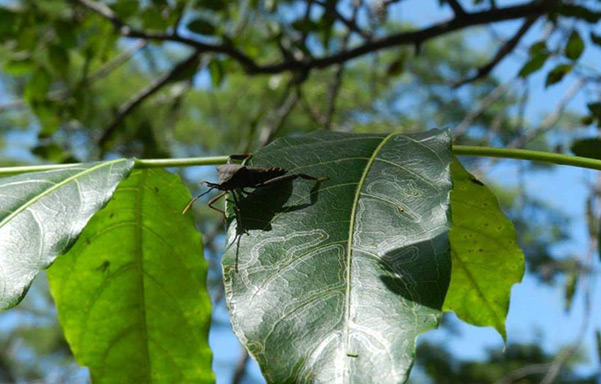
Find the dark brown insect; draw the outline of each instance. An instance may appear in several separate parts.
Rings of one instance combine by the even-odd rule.
[[[229,157],[227,164],[216,167],[219,175],[219,183],[212,183],[208,181],[202,181],[199,185],[207,185],[210,189],[193,198],[185,208],[183,213],[187,212],[194,202],[214,189],[223,191],[210,200],[208,204],[210,208],[220,212],[225,217],[225,212],[213,205],[230,191],[238,190],[245,195],[250,193],[244,188],[259,188],[277,184],[299,178],[314,180],[318,183],[325,181],[327,177],[318,178],[302,173],[289,173],[284,169],[275,167],[271,168],[247,166],[243,164],[232,164],[231,160],[243,160],[248,159],[251,155],[233,155]],[[236,193],[232,193],[234,207],[239,225],[241,217]]]

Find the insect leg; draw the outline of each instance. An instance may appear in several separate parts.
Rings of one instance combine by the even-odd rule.
[[[319,178],[304,174],[287,174],[273,178],[266,181],[261,184],[257,185],[257,187],[261,187],[271,185],[288,181],[293,180],[300,177],[304,179],[315,180],[318,184],[328,179],[327,177],[323,177]]]
[[[227,191],[223,191],[211,199],[208,204],[208,207],[219,212],[223,215],[223,219],[225,220],[226,218],[225,211],[216,207],[213,206],[213,204],[217,202],[220,199],[227,194]]]
[[[240,229],[241,233],[247,233],[248,235],[248,231],[244,227],[243,225],[241,212],[239,208],[239,204],[238,200],[236,196],[236,192],[232,190],[232,194],[233,200],[238,226]]]
[[[210,192],[213,188],[210,188],[210,189],[194,197],[187,205],[182,212],[182,214],[185,214],[192,206],[198,199]],[[205,183],[207,182],[201,182],[201,185]]]

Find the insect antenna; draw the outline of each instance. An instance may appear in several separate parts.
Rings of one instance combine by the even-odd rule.
[[[206,191],[194,197],[187,205],[182,212],[182,214],[185,214],[192,206],[195,202],[203,196],[207,194],[212,191],[215,187],[211,187]]]

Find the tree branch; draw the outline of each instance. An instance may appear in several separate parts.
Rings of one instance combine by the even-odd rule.
[[[601,171],[601,160],[583,157],[560,154],[551,152],[517,149],[453,145],[452,151],[454,155],[463,156],[476,156],[515,159],[546,162],[559,165],[565,165]],[[215,165],[225,164],[228,160],[230,156],[216,156],[214,157],[204,157],[172,159],[135,159],[134,169],[141,169],[198,166]],[[0,175],[11,175],[29,172],[36,172],[63,169],[79,165],[82,163],[70,163],[66,164],[36,165],[12,167],[0,167]]]
[[[298,101],[300,96],[299,86],[304,79],[300,80],[292,80],[289,85],[282,100],[271,116],[266,125],[261,131],[259,135],[259,140],[258,147],[262,148],[274,139],[283,126],[286,119]]]
[[[135,43],[128,47],[112,60],[108,62],[96,72],[89,76],[88,81],[90,83],[94,82],[106,76],[130,59],[136,52],[142,48],[147,44],[147,40],[139,39]]]
[[[323,129],[328,131],[331,127],[332,121],[336,108],[336,104],[342,83],[345,66],[343,62],[334,66],[334,77],[332,82],[328,91],[328,106],[323,124]],[[362,4],[362,0],[354,0],[352,7],[352,15],[350,21],[355,26],[359,9]],[[346,49],[349,43],[351,35],[351,29],[349,29],[342,39],[341,46],[343,50]]]
[[[568,105],[578,93],[587,83],[582,79],[579,79],[568,89],[555,108],[555,112],[546,118],[537,129],[533,129],[526,132],[521,136],[516,138],[507,145],[508,148],[522,148],[530,141],[536,137],[552,129],[562,116]]]
[[[249,354],[246,349],[242,346],[242,353],[241,355],[234,371],[234,374],[232,379],[231,384],[237,384],[241,383],[246,373],[246,369],[247,363],[249,359]]]
[[[205,52],[222,53],[227,55],[238,61],[245,68],[247,72],[252,73],[258,68],[252,59],[228,44],[210,44],[181,36],[176,33],[166,33],[151,31],[144,31],[136,29],[128,25],[120,19],[117,16],[109,7],[104,4],[89,0],[70,0],[96,13],[111,22],[120,34],[125,37],[138,38],[150,40],[177,42],[191,47],[200,53]]]
[[[468,128],[470,127],[474,120],[483,114],[487,109],[504,95],[508,91],[510,87],[513,83],[515,79],[511,79],[505,83],[499,85],[495,88],[487,95],[481,100],[480,104],[477,109],[470,111],[459,124],[454,131],[454,135],[455,139],[456,139],[463,135]]]
[[[331,10],[335,17],[337,19],[341,22],[351,31],[356,33],[360,36],[368,40],[372,38],[371,33],[360,28],[357,23],[355,17],[348,19],[337,10],[336,7],[332,7]],[[312,0],[314,3],[319,5],[325,9],[328,10],[327,4],[322,0]]]
[[[419,45],[428,40],[469,27],[522,18],[537,16],[547,13],[555,7],[557,0],[532,1],[525,4],[465,14],[447,21],[416,31],[395,33],[379,39],[371,40],[352,49],[345,50],[320,58],[304,60],[285,60],[276,64],[260,65],[248,56],[231,45],[226,43],[217,44],[204,42],[170,33],[136,30],[119,19],[110,8],[103,4],[88,0],[71,0],[100,15],[110,21],[123,37],[141,38],[151,40],[177,42],[191,47],[200,52],[222,53],[239,62],[248,74],[273,74],[288,71],[308,71],[312,69],[321,69],[336,64],[342,63],[379,50],[408,45]]]
[[[164,86],[175,79],[191,66],[198,63],[199,52],[195,52],[186,59],[174,66],[171,70],[155,80],[140,92],[131,98],[123,105],[121,107],[116,115],[104,131],[98,142],[99,147],[103,148],[118,128],[124,119],[144,101],[158,91]]]
[[[528,17],[521,27],[512,38],[503,44],[489,63],[477,69],[477,73],[455,84],[454,89],[466,84],[482,78],[488,75],[507,55],[513,51],[521,39],[532,26],[539,17],[540,15]]]
[[[461,5],[458,1],[459,0],[447,0],[447,2],[452,9],[455,14],[456,17],[461,17],[465,15],[466,13],[462,6]]]
[[[542,363],[538,364],[534,364],[530,365],[514,370],[495,382],[494,384],[511,384],[518,380],[519,380],[533,374],[542,373],[547,371],[551,365],[551,363]]]

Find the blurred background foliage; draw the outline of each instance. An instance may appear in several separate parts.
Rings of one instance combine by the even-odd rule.
[[[456,143],[533,149],[600,156],[598,127],[601,117],[600,68],[583,60],[583,51],[599,60],[601,4],[597,1],[502,1],[484,0],[442,1],[390,0],[222,1],[200,0],[99,1],[85,0],[0,0],[0,159],[3,165],[82,162],[125,156],[148,158],[201,156],[251,152],[279,137],[323,129],[359,132],[415,131],[437,127],[453,129]],[[17,308],[0,315],[0,383],[43,382],[87,382],[87,375],[73,360],[56,319],[55,309],[43,278],[39,278],[25,301]],[[530,343],[511,343],[504,351],[490,350],[479,360],[460,360],[445,344],[421,343],[413,382],[454,383],[539,383],[554,362],[562,361],[556,383],[595,383],[597,375],[576,370],[577,365],[601,357],[579,354],[579,342],[552,352]],[[594,275],[591,254],[558,255],[553,246],[569,238],[569,220],[562,211],[521,189],[519,179],[516,187],[500,184],[494,189],[502,205],[515,224],[520,243],[527,256],[528,273],[544,285],[564,287],[566,309],[570,307],[581,277]],[[222,244],[220,216],[199,204],[195,206],[199,230],[203,232],[211,266],[210,290],[217,305],[223,305],[219,260]],[[530,79],[542,75],[545,87],[564,86],[565,93],[540,116],[532,117],[531,106],[542,85]],[[588,227],[592,246],[597,245],[600,189],[598,180],[590,187]],[[466,165],[483,180],[497,161],[484,159],[465,159]],[[244,381],[247,355],[231,365],[232,382]],[[549,171],[550,167],[530,163],[520,167],[522,177]],[[177,170],[193,186],[205,170]],[[576,97],[584,107],[577,111],[566,109],[569,102]],[[443,324],[451,338],[462,336],[453,330],[453,320]],[[410,10],[422,6],[432,11],[427,18]],[[420,37],[432,24],[441,33]],[[494,70],[511,56],[513,65]],[[496,21],[513,20],[495,29]],[[229,327],[218,319],[213,327]]]

